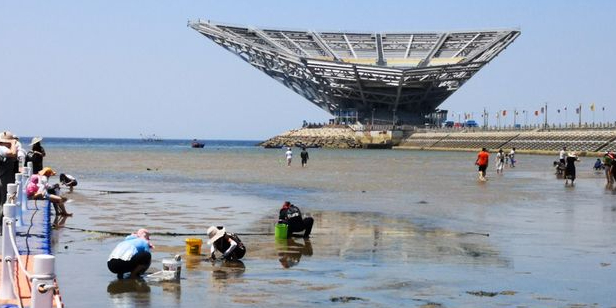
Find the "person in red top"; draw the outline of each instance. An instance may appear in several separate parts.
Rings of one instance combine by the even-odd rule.
[[[478,166],[479,178],[480,181],[486,181],[486,170],[488,166],[489,158],[489,153],[486,148],[482,148],[482,149],[478,154],[477,159],[475,163]]]

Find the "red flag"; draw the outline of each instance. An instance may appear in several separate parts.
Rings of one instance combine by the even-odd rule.
[[[506,116],[507,111],[505,110],[503,110],[502,113],[503,116]]]
[[[535,116],[538,116],[539,115],[539,111],[535,111]]]

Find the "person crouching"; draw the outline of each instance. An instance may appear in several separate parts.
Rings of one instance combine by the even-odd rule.
[[[130,278],[139,278],[149,267],[151,263],[151,254],[150,249],[155,247],[150,243],[150,234],[147,229],[139,229],[137,232],[128,236],[114,248],[108,259],[107,265],[109,270],[113,273],[117,274],[117,279],[122,279],[125,273],[130,273]]]
[[[208,245],[210,245],[211,255],[211,260],[216,260],[215,252],[218,251],[223,254],[221,258],[228,261],[235,260],[240,260],[245,254],[247,250],[237,235],[233,233],[227,233],[224,227],[220,226],[212,226],[208,228],[207,233],[209,238]]]
[[[314,221],[312,217],[303,218],[300,209],[286,200],[279,212],[279,222],[288,224],[287,238],[291,238],[294,232],[299,232],[304,231],[303,238],[309,238],[312,228]]]

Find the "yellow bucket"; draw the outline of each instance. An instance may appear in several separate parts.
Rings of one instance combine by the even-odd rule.
[[[186,254],[189,255],[200,255],[201,253],[202,240],[197,238],[188,238],[185,240],[186,244]]]

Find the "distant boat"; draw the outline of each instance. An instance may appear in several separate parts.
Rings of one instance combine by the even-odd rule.
[[[140,134],[141,140],[145,142],[158,142],[163,141],[162,138],[159,137],[154,134],[150,135],[146,135]]]
[[[191,147],[194,148],[204,148],[205,144],[197,141],[198,140],[194,139],[191,144]]]

